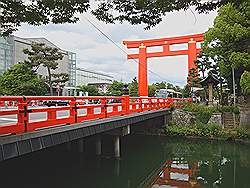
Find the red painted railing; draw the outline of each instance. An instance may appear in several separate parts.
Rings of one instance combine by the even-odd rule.
[[[191,98],[159,98],[139,97],[119,96],[121,97],[99,96],[78,97],[68,96],[27,96],[23,97],[19,96],[4,96],[0,98],[0,104],[15,104],[10,107],[0,107],[0,135],[7,134],[15,134],[34,131],[33,130],[54,126],[69,124],[73,124],[87,120],[101,118],[105,118],[115,116],[141,112],[149,110],[155,110],[167,108],[170,108],[171,104],[175,104],[178,108],[186,102],[191,102]],[[63,106],[48,107],[46,106],[39,106],[45,101],[67,101],[69,105]],[[39,118],[37,119],[31,116],[44,114],[46,116],[43,119]],[[67,116],[59,116],[59,112],[68,112]]]

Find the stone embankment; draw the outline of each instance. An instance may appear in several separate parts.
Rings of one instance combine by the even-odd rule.
[[[216,124],[220,125],[224,128],[231,128],[236,127],[239,125],[239,121],[236,117],[235,119],[235,114],[230,112],[226,112],[222,113],[213,113],[210,118],[208,122],[208,124]],[[176,125],[185,126],[191,125],[195,124],[196,120],[195,113],[181,110],[174,110],[172,114],[172,123]]]

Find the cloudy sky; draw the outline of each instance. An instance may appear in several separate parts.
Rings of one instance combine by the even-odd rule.
[[[117,80],[126,82],[131,81],[133,77],[137,76],[137,63],[134,61],[126,59],[126,55],[122,50],[118,48],[97,31],[86,19],[86,18],[99,28],[122,48],[129,53],[130,52],[136,52],[136,50],[127,50],[122,44],[122,40],[147,39],[167,37],[186,35],[205,32],[208,28],[212,26],[215,17],[217,13],[212,11],[208,14],[199,14],[190,10],[184,11],[174,12],[167,14],[162,23],[150,30],[143,30],[144,26],[142,25],[133,26],[126,23],[122,24],[106,24],[99,21],[89,14],[80,15],[80,21],[75,24],[50,25],[37,27],[26,25],[22,25],[18,32],[13,33],[17,36],[22,37],[44,37],[63,49],[77,53],[77,65],[80,67],[100,72],[104,72],[113,76]],[[177,85],[183,86],[185,84],[187,76],[187,56],[176,56],[174,57],[170,57],[154,58],[148,59],[148,66],[150,70],[148,74],[149,82],[164,81],[171,82]],[[160,49],[156,48],[152,50],[159,51]],[[179,47],[177,48],[182,48],[185,46]]]

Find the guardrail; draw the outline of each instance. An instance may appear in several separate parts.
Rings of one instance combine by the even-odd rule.
[[[92,119],[112,117],[113,116],[124,115],[141,112],[149,110],[156,110],[166,108],[170,108],[171,104],[175,104],[177,107],[181,107],[185,103],[193,101],[189,98],[161,98],[139,97],[130,97],[126,95],[117,97],[109,96],[90,96],[86,97],[60,96],[6,96],[0,97],[0,103],[11,102],[11,104],[15,104],[14,109],[0,107],[0,119],[9,119],[5,117],[11,117],[11,120],[16,120],[16,122],[11,121],[9,122],[0,124],[0,135],[7,134],[16,134],[34,131],[38,129],[68,124],[73,124]],[[56,101],[66,101],[67,105],[65,106],[56,106],[52,107],[42,106],[37,106],[38,104],[42,104],[45,102]],[[45,113],[46,118],[34,119],[31,117],[39,113],[44,115]],[[59,113],[63,111],[67,111],[68,116],[60,116]]]

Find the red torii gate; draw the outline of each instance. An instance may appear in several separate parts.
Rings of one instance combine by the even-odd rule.
[[[196,43],[199,42],[203,42],[204,40],[204,35],[202,34],[192,34],[194,35],[181,36],[177,37],[165,38],[147,40],[127,41],[123,41],[123,44],[127,46],[128,50],[130,48],[139,48],[139,54],[130,54],[126,57],[129,59],[139,59],[138,68],[138,95],[141,96],[148,96],[148,88],[147,67],[147,58],[160,57],[171,56],[184,55],[188,55],[188,71],[193,68],[197,68],[194,63],[196,59],[198,54],[200,53],[201,49],[196,47]],[[180,50],[170,51],[170,45],[177,44],[186,44],[184,43],[188,43],[188,49],[182,50]],[[153,47],[155,46],[161,46],[163,47],[163,51],[159,52],[147,52],[147,47]]]

